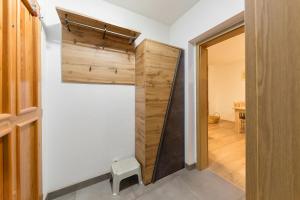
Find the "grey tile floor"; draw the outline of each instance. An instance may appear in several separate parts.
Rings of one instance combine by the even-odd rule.
[[[205,170],[200,172],[196,170],[189,171],[184,169],[153,184],[147,186],[139,185],[135,185],[126,189],[121,191],[119,196],[112,196],[111,187],[108,180],[91,186],[56,199],[57,200],[245,200],[245,195],[243,191],[213,173],[209,170]]]

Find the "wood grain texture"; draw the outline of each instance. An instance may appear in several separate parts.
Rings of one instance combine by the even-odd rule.
[[[208,138],[209,160],[209,169],[223,178],[232,183],[243,190],[245,190],[245,154],[245,134],[237,134],[235,131],[234,122],[226,121],[221,120],[218,124],[208,124]]]
[[[141,34],[139,32],[109,24],[90,17],[79,14],[59,8],[57,8],[57,11],[63,26],[62,29],[62,80],[66,82],[94,83],[107,84],[118,84],[133,85],[135,82],[135,45],[133,41],[121,35],[115,35],[107,31],[112,31],[132,37],[137,37]],[[84,27],[79,25],[66,22],[66,19],[79,23],[98,28],[108,30],[105,32],[97,31],[88,27]]]
[[[35,72],[36,73],[35,78],[35,83],[36,87],[35,94],[35,102],[37,106],[39,114],[37,117],[36,126],[37,126],[36,141],[36,154],[37,158],[36,162],[37,168],[37,179],[38,177],[37,184],[37,199],[42,200],[43,198],[43,180],[42,173],[43,175],[42,168],[42,118],[41,114],[42,112],[41,105],[42,107],[41,98],[41,46],[41,26],[42,26],[40,21],[39,18],[35,18],[35,25],[33,30],[33,34],[35,37],[34,47],[33,50],[34,51],[36,55],[34,60]]]
[[[23,5],[27,7],[26,8],[30,13],[32,16],[36,16],[36,18],[39,14],[39,6],[36,0],[22,0]]]
[[[0,96],[2,97],[4,95],[3,86],[4,88],[4,83],[3,76],[4,78],[3,69],[4,69],[3,64],[3,56],[4,58],[3,50],[4,46],[3,44],[4,24],[4,19],[3,21],[4,15],[4,9],[3,11],[4,5],[3,0],[0,0]],[[3,111],[3,99],[4,98],[0,98],[0,113],[4,112]]]
[[[221,34],[221,35],[216,37],[213,39],[209,40],[202,45],[200,45],[207,48],[209,47],[222,42],[229,39],[241,34],[245,32],[245,28],[246,27],[242,26],[241,27],[234,29],[230,31],[226,32],[226,34]]]
[[[198,104],[199,110],[196,112],[200,113],[198,114],[199,118],[198,117],[199,122],[198,129],[199,130],[197,140],[197,167],[200,171],[208,167],[208,126],[207,128],[208,120],[208,51],[206,47],[199,46],[200,62],[197,78],[198,76],[198,90],[199,96]]]
[[[39,178],[37,173],[38,171],[38,154],[37,143],[36,145],[37,139],[38,129],[36,121],[29,120],[28,123],[26,122],[20,126],[18,126],[17,133],[17,160],[18,166],[17,170],[18,174],[18,196],[22,199],[31,199],[33,200],[38,199],[38,180]]]
[[[139,37],[140,33],[136,31],[124,28],[111,24],[80,14],[60,8],[57,8],[57,11],[63,26],[63,40],[67,40],[72,42],[76,41],[77,42],[86,43],[92,45],[116,49],[126,51],[130,51],[134,52],[135,46],[134,42],[130,42],[128,38],[117,35],[110,34],[109,32],[104,33],[100,31],[96,31],[90,28],[82,27],[74,24],[67,27],[66,19],[94,27],[102,29],[107,29],[107,30],[134,37]]]
[[[3,17],[1,21],[1,48],[3,49],[1,54],[1,65],[0,78],[1,84],[0,129],[1,151],[0,173],[2,177],[0,180],[3,184],[1,200],[35,200],[42,199],[41,188],[41,181],[36,180],[41,178],[41,166],[37,162],[41,162],[40,153],[40,147],[37,140],[41,134],[40,129],[36,129],[34,137],[24,129],[20,130],[18,133],[22,134],[22,141],[24,145],[20,145],[18,141],[17,126],[33,120],[39,121],[40,117],[40,90],[39,77],[40,61],[39,36],[40,32],[39,19],[33,16],[21,0],[12,0],[8,1],[0,1],[1,15]],[[36,149],[36,151],[32,151],[28,149]]]
[[[300,2],[295,0],[279,1],[281,0],[269,0],[251,1],[247,0],[246,30],[253,30],[246,33],[248,40],[247,50],[249,53],[247,59],[248,67],[254,67],[256,70],[255,84],[256,92],[253,88],[252,93],[256,98],[256,116],[251,115],[249,120],[257,121],[256,128],[257,132],[250,132],[249,139],[255,142],[256,138],[257,154],[257,172],[253,169],[248,169],[249,175],[256,176],[256,182],[257,188],[251,187],[249,192],[255,191],[257,196],[251,196],[251,199],[268,200],[293,200],[300,199],[300,162],[299,158],[300,146],[300,124],[298,120],[300,116],[300,106],[299,102],[300,92],[300,48],[298,44],[300,43],[300,26],[297,24],[300,19]],[[255,58],[255,62],[249,60]],[[250,149],[252,153],[256,152]],[[254,72],[252,74],[254,78]]]
[[[13,111],[13,105],[10,104],[13,99],[11,99],[13,94],[12,95],[10,89],[14,87],[13,83],[9,80],[15,78],[11,76],[15,67],[16,57],[16,42],[15,38],[16,30],[16,1],[1,1],[1,14],[2,12],[1,19],[1,39],[1,55],[0,78],[0,90],[2,97],[6,96],[8,98],[1,98],[1,104],[0,109],[2,113],[6,113],[12,111]]]
[[[171,88],[173,82],[177,61],[180,54],[180,49],[149,40],[145,40],[136,50],[136,127],[136,156],[142,166],[143,182],[148,185],[151,182],[159,144],[167,107],[169,100]]]
[[[4,196],[4,176],[3,178],[4,172],[4,150],[3,146],[4,146],[3,142],[3,138],[0,138],[0,199],[3,200]]]
[[[246,180],[246,200],[259,200],[258,193],[258,145],[257,141],[258,137],[258,133],[257,129],[258,123],[257,112],[258,114],[257,87],[257,73],[256,64],[257,60],[256,55],[256,44],[254,41],[256,40],[255,21],[255,15],[254,4],[252,4],[252,1],[245,1],[245,5],[246,9],[245,14],[245,38],[246,42],[245,46],[246,52],[245,58],[246,58],[246,105],[247,112],[246,115]]]
[[[16,178],[17,188],[16,192],[18,200],[28,199],[37,200],[42,198],[41,165],[41,132],[40,119],[41,115],[40,100],[40,31],[41,33],[39,17],[35,17],[23,2],[19,1],[17,24],[18,29],[17,36],[17,50],[16,91],[17,91],[16,100],[17,110],[15,118],[12,123],[16,132],[15,140],[16,150],[16,168],[17,174]]]
[[[100,49],[67,43],[62,43],[62,77],[63,81],[68,82],[96,83],[117,84],[135,84],[135,55],[132,53],[127,53]]]
[[[184,53],[185,52],[181,51],[178,60],[176,68],[169,101],[164,121],[163,128],[161,135],[161,139],[159,145],[152,181],[154,182],[180,170],[185,167],[185,151],[184,146],[185,142],[184,133],[184,107],[185,109],[184,102]]]
[[[33,40],[34,35],[33,34],[35,23],[35,17],[31,15],[31,14],[21,2],[20,7],[19,15],[20,13],[19,20],[18,43],[18,56],[19,58],[17,64],[17,87],[18,91],[17,95],[18,101],[18,113],[26,112],[26,110],[37,106],[34,97],[37,89],[35,84],[36,80],[36,74],[34,62],[35,55],[33,54],[34,48],[33,49],[35,40]]]
[[[144,42],[137,47],[136,52],[136,60],[135,79],[136,83],[135,84],[135,155],[138,161],[141,163],[143,172],[143,174],[145,170],[146,158],[146,148],[145,125],[145,121],[146,117],[145,116],[146,103],[145,74],[146,76],[145,69],[145,63],[144,54],[145,56],[146,43]]]
[[[128,41],[123,41],[125,40],[121,39],[107,35],[106,34],[105,39],[101,39],[103,38],[103,34],[95,31],[90,31],[80,27],[71,25],[70,26],[71,31],[68,31],[67,27],[63,26],[62,29],[62,38],[63,42],[66,42],[75,44],[79,44],[88,45],[94,48],[104,48],[110,50],[115,50],[125,52],[134,52],[135,50],[135,46],[133,45],[128,45]]]
[[[17,184],[16,183],[16,175],[15,140],[15,133],[12,123],[11,125],[12,117],[16,111],[16,93],[15,89],[16,73],[16,61],[17,57],[16,52],[16,46],[17,42],[16,38],[17,28],[17,6],[18,0],[5,1],[7,0],[0,0],[1,7],[1,38],[1,47],[2,51],[1,56],[1,67],[0,73],[1,78],[0,89],[1,93],[0,100],[1,103],[0,108],[0,135],[2,142],[3,159],[1,169],[0,169],[3,173],[3,200],[16,200],[17,196],[16,195]]]

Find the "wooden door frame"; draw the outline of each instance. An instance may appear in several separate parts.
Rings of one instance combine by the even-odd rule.
[[[237,15],[231,18],[215,27],[204,33],[197,38],[196,47],[197,47],[196,56],[197,63],[196,64],[196,117],[197,149],[197,162],[196,166],[198,170],[202,170],[208,168],[208,52],[207,48],[211,46],[219,43],[233,37],[241,34],[245,32],[244,17],[244,12],[242,12]],[[247,80],[247,73],[246,78]]]

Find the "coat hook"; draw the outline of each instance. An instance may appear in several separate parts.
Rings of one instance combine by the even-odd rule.
[[[106,34],[107,30],[107,25],[105,23],[104,28],[103,38],[101,39],[105,39]]]
[[[65,21],[68,31],[71,32],[71,31],[68,19],[67,20],[68,16],[69,15],[65,14]]]
[[[90,73],[92,70],[92,66],[90,66],[89,71]]]
[[[126,50],[128,60],[130,61],[131,59],[131,55],[129,51],[130,50]]]

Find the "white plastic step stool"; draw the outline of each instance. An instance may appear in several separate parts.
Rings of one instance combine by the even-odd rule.
[[[119,193],[120,182],[124,179],[128,178],[134,175],[137,175],[140,184],[144,184],[142,182],[141,173],[141,169],[140,165],[136,159],[134,158],[130,158],[118,161],[112,163],[111,172],[113,180],[112,186],[113,194],[114,195],[118,195]]]

